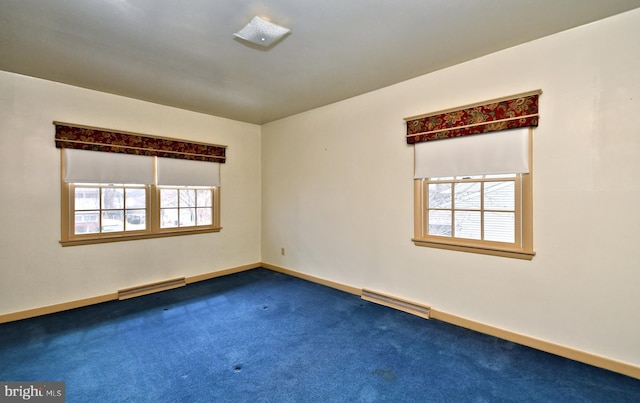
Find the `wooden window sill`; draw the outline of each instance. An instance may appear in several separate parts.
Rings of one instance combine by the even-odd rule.
[[[126,241],[159,238],[186,235],[200,234],[207,233],[219,232],[223,227],[206,227],[208,228],[190,229],[185,229],[152,233],[122,234],[108,236],[75,238],[66,240],[60,240],[59,242],[63,247],[106,243]]]
[[[464,245],[455,243],[441,242],[414,238],[412,240],[416,246],[430,247],[434,248],[457,251],[504,257],[526,260],[532,260],[535,255],[535,251],[527,251],[516,249],[510,249],[506,248],[502,249],[498,248],[475,245]]]

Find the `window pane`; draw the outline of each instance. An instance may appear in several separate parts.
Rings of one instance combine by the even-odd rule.
[[[470,182],[468,183],[456,183],[454,188],[455,198],[455,209],[465,209],[480,210],[480,182]]]
[[[124,207],[124,188],[102,188],[102,209],[120,209]]]
[[[180,198],[180,207],[195,207],[196,203],[195,197],[196,193],[197,192],[193,189],[181,189],[179,190]]]
[[[161,208],[176,207],[178,206],[178,189],[160,189]]]
[[[124,231],[124,215],[122,210],[118,210],[116,211],[110,211],[106,214],[103,215],[101,222],[102,228],[101,232],[105,233],[108,232],[119,232]]]
[[[75,234],[95,233],[99,233],[99,211],[87,211],[83,212],[76,212],[74,217],[75,227]]]
[[[499,212],[485,212],[485,230],[484,234],[485,240],[491,241],[515,243],[515,217],[514,213],[506,212],[505,213]]]
[[[190,226],[195,226],[195,209],[193,208],[180,208],[179,226],[181,227]]]
[[[138,210],[127,210],[126,213],[126,228],[125,226],[126,231],[142,230],[146,229],[146,211],[142,209]]]
[[[74,200],[75,210],[85,210],[100,209],[100,188],[92,188],[76,187],[75,190],[75,195]]]
[[[431,235],[452,237],[451,220],[451,211],[439,211],[429,210],[428,213],[428,234]]]
[[[126,208],[130,209],[135,208],[137,209],[146,207],[146,190],[143,188],[126,188]]]
[[[197,225],[212,225],[213,221],[212,220],[212,210],[209,206],[208,208],[198,208],[197,211]]]
[[[178,209],[161,209],[161,228],[173,228],[178,226]],[[177,191],[176,194],[177,196]]]
[[[428,208],[451,208],[451,183],[439,183],[433,184],[433,183],[428,185],[429,195]]]
[[[196,194],[197,198],[197,207],[210,207],[212,206],[211,202],[212,198],[212,190],[210,189],[199,189]]]
[[[470,211],[455,211],[455,232],[454,236],[459,238],[476,239],[481,239],[481,219],[480,212]]]
[[[508,210],[512,211],[515,210],[515,181],[505,181],[503,182],[486,182],[484,186],[484,210]]]

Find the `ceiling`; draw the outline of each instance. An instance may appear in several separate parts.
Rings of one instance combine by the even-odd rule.
[[[545,36],[640,7],[640,0],[319,0],[91,0],[0,0],[0,70],[7,71],[251,123],[262,124],[374,90]],[[273,22],[291,29],[292,33],[270,48],[249,45],[232,36],[256,15],[267,17]]]

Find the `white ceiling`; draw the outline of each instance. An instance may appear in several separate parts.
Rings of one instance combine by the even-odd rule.
[[[497,51],[639,7],[639,0],[262,0],[0,0],[0,70],[8,71],[251,123],[261,124],[371,91]],[[289,36],[269,49],[247,45],[232,36],[257,14],[293,30]]]

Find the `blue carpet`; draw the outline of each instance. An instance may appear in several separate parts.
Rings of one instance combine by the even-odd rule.
[[[116,301],[41,317],[0,325],[0,381],[66,381],[67,402],[459,402],[640,402],[640,380],[603,370],[434,320],[427,320],[362,300],[356,296],[264,269],[257,269],[190,285],[182,288],[123,301]]]

